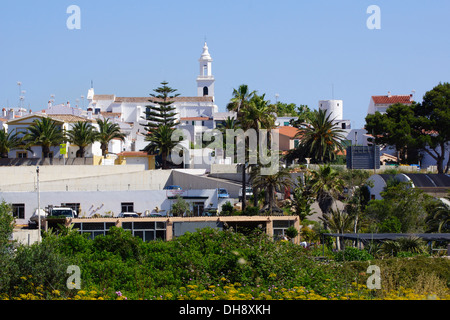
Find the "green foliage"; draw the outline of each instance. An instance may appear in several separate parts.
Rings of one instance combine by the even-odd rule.
[[[336,150],[344,151],[344,148],[342,143],[345,138],[344,131],[336,126],[330,118],[330,114],[326,115],[326,111],[320,109],[312,114],[306,123],[302,123],[298,125],[299,132],[296,137],[301,138],[301,142],[297,149],[297,157],[303,159],[308,157],[313,159],[313,162],[320,163],[330,162],[336,158]]]
[[[188,202],[178,195],[177,195],[175,203],[173,203],[171,208],[171,212],[173,215],[174,216],[182,216],[186,213],[188,215],[190,215],[190,206]]]
[[[294,226],[290,226],[287,230],[286,228],[286,234],[288,238],[293,239],[298,236],[299,232]]]
[[[77,121],[70,130],[67,131],[67,138],[70,143],[80,148],[77,152],[77,157],[83,158],[85,155],[85,148],[97,140],[98,133],[94,126],[90,123],[86,121]]]
[[[138,260],[140,256],[140,247],[142,240],[138,237],[133,236],[130,231],[121,228],[115,227],[111,227],[106,235],[102,236],[98,236],[94,238],[93,245],[93,249],[97,251],[106,251],[120,256],[123,260],[132,259]]]
[[[28,133],[24,136],[24,140],[27,148],[33,146],[41,146],[42,150],[42,158],[48,158],[50,151],[50,147],[54,146],[58,146],[65,141],[65,137],[61,127],[61,124],[57,122],[49,117],[43,117],[43,118],[35,120],[33,124],[28,127]]]
[[[363,249],[363,250],[353,247],[345,247],[345,249],[337,252],[333,255],[336,261],[362,261],[373,260],[374,258],[370,253]]]
[[[14,291],[17,286],[20,290],[21,276],[31,276],[35,286],[43,286],[64,291],[66,285],[67,273],[67,267],[72,264],[72,258],[59,252],[58,247],[59,245],[55,238],[43,239],[42,243],[37,243],[30,246],[19,246],[14,256],[11,260],[13,264],[10,270],[14,272],[11,278],[9,290]]]
[[[11,206],[9,205],[4,201],[3,200],[0,204],[0,251],[3,251],[6,247],[9,241],[11,236],[14,229],[14,218],[13,218]]]
[[[236,211],[234,207],[231,203],[232,202],[227,201],[226,203],[222,205],[221,211],[220,215],[226,216],[230,216],[235,214],[235,210]]]
[[[3,158],[8,158],[8,154],[10,150],[17,149],[24,149],[25,147],[23,142],[23,138],[19,137],[20,132],[10,132],[8,133],[6,129],[2,128],[1,130],[0,128],[0,157]]]
[[[250,206],[246,206],[243,212],[242,211],[242,215],[249,216],[255,216],[260,214],[260,209],[257,207]]]
[[[379,230],[399,230],[399,222],[401,225],[400,232],[409,233],[425,232],[428,228],[427,221],[432,214],[437,200],[429,196],[419,189],[415,188],[410,188],[410,184],[401,182],[401,183],[388,184],[387,188],[381,194],[383,199],[370,201],[366,209],[366,215],[372,222],[370,229],[376,232],[382,232]]]
[[[402,225],[401,221],[395,216],[392,216],[388,218],[379,223],[379,232],[382,233],[401,233]]]
[[[436,162],[438,173],[448,172],[448,165],[444,169],[444,161],[447,150],[445,145],[450,141],[450,132],[448,124],[450,121],[450,83],[440,83],[425,94],[422,103],[413,103],[409,105],[396,104],[389,107],[385,114],[377,113],[366,116],[366,130],[374,136],[376,144],[386,144],[394,146],[400,153],[401,162],[412,162],[417,163],[417,158],[410,156],[417,156],[417,150],[428,153]]]

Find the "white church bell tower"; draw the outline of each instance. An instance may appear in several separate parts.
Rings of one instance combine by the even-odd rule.
[[[197,78],[197,88],[199,97],[208,96],[213,97],[214,101],[214,84],[215,80],[212,74],[212,62],[213,60],[210,55],[206,41],[203,48],[203,52],[199,60],[200,70],[199,76]]]

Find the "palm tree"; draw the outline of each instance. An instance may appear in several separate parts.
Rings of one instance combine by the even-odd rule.
[[[292,193],[292,198],[291,202],[289,206],[295,213],[295,215],[299,216],[301,220],[305,219],[316,212],[310,206],[315,202],[315,198],[312,191],[311,179],[311,175],[304,175],[303,178],[298,176],[297,180],[298,182]]]
[[[101,143],[102,157],[106,157],[108,150],[108,145],[111,140],[115,139],[119,139],[124,142],[125,138],[125,134],[121,132],[120,126],[118,124],[109,122],[108,118],[104,120],[98,118],[97,123],[99,126],[99,131],[97,135],[97,141]]]
[[[32,146],[41,146],[42,150],[42,158],[48,158],[50,153],[50,147],[58,146],[65,141],[65,136],[63,132],[59,123],[52,119],[48,117],[44,117],[40,119],[36,119],[32,125],[28,127],[28,133],[24,136],[24,140],[26,143],[26,147],[28,148]]]
[[[270,215],[272,215],[274,211],[281,211],[276,205],[276,192],[277,190],[281,191],[292,186],[292,182],[290,173],[287,168],[281,168],[275,173],[271,175],[262,175],[260,171],[262,166],[257,166],[251,173],[251,180],[253,185],[262,190],[263,188],[265,191],[265,204],[262,211],[266,211]]]
[[[76,153],[78,157],[84,158],[85,154],[85,148],[96,141],[97,136],[98,132],[94,126],[90,123],[86,121],[78,121],[71,129],[67,131],[67,136],[70,143],[79,147],[79,149]]]
[[[265,100],[265,94],[260,96],[255,93],[253,93],[249,102],[246,107],[241,109],[240,116],[240,121],[241,125],[244,130],[253,129],[256,133],[256,141],[260,142],[259,141],[261,132],[260,131],[261,129],[265,129],[269,130],[275,127],[276,114],[275,111],[275,106],[270,104],[271,101]],[[254,206],[257,206],[258,198],[258,188],[255,186],[253,186],[253,192]],[[254,163],[250,165],[252,171],[258,164]],[[257,152],[252,156],[255,156],[259,153]],[[256,145],[259,146],[259,143]],[[250,151],[249,154],[250,157]]]
[[[257,131],[257,132],[261,129],[270,129],[275,127],[276,114],[275,111],[275,106],[270,104],[271,101],[265,100],[265,94],[260,96],[254,93],[251,98],[249,103],[246,107],[241,109],[241,117],[240,121],[242,124],[243,129],[247,129],[251,128]]]
[[[336,233],[342,234],[352,230],[353,225],[354,221],[354,217],[346,212],[339,209],[331,209],[329,215],[325,215],[321,217],[319,217],[331,232]],[[339,250],[343,249],[343,238],[337,236],[337,249]]]
[[[25,148],[22,137],[19,137],[19,133],[18,132],[12,133],[13,132],[8,133],[5,129],[1,129],[0,132],[0,158],[8,158],[8,154],[10,150],[17,149],[25,149]]]
[[[145,140],[151,142],[141,151],[145,151],[150,154],[157,154],[162,156],[162,169],[168,169],[167,160],[170,153],[175,147],[179,142],[175,141],[172,141],[172,133],[176,130],[166,125],[161,125],[155,128],[150,134],[146,136]]]
[[[432,217],[428,222],[429,228],[432,231],[436,231],[439,233],[444,233],[450,231],[450,205],[447,203],[450,203],[450,196],[446,196],[445,198],[440,200],[439,204],[436,206],[434,215]]]
[[[301,139],[301,142],[298,147],[304,149],[308,155],[320,163],[323,163],[327,160],[331,160],[335,158],[337,150],[343,151],[344,148],[341,142],[345,139],[344,130],[340,129],[333,124],[333,119],[330,119],[330,115],[326,115],[326,111],[319,109],[318,112],[313,113],[308,122],[299,125],[299,131],[295,137]]]
[[[320,166],[318,170],[310,170],[311,178],[311,187],[313,191],[316,196],[316,199],[324,217],[328,215],[333,204],[335,200],[338,196],[343,191],[344,185],[343,180],[339,176],[339,172],[333,169],[329,165],[325,166]]]
[[[241,111],[241,109],[245,109],[248,105],[252,97],[256,92],[254,91],[250,92],[248,86],[249,85],[241,84],[238,89],[233,89],[232,99],[230,101],[227,106],[227,110],[237,112],[238,116],[238,120],[241,119],[239,115]]]

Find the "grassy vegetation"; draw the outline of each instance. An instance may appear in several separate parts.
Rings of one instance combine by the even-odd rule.
[[[189,233],[170,242],[157,241],[144,242],[121,228],[112,228],[106,236],[99,236],[92,240],[72,229],[59,235],[46,234],[41,243],[26,247],[20,247],[15,251],[3,250],[1,254],[0,297],[4,299],[207,299],[421,299],[431,298],[450,299],[450,260],[420,255],[414,257],[375,259],[369,254],[354,248],[343,259],[327,249],[328,260],[317,260],[318,251],[305,249],[288,241],[274,241],[258,230],[249,235],[211,229],[204,229],[194,233]],[[369,276],[366,272],[368,266],[375,264],[381,268],[382,290],[370,290],[365,286]],[[78,265],[81,271],[81,289],[68,290],[66,283],[68,276],[66,270],[69,265]]]

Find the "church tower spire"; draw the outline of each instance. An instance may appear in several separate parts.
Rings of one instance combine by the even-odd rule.
[[[206,41],[205,41],[202,54],[199,60],[200,70],[199,76],[197,78],[197,88],[199,97],[206,96],[210,96],[214,98],[214,84],[215,80],[212,74],[212,63],[213,59],[211,57]]]

